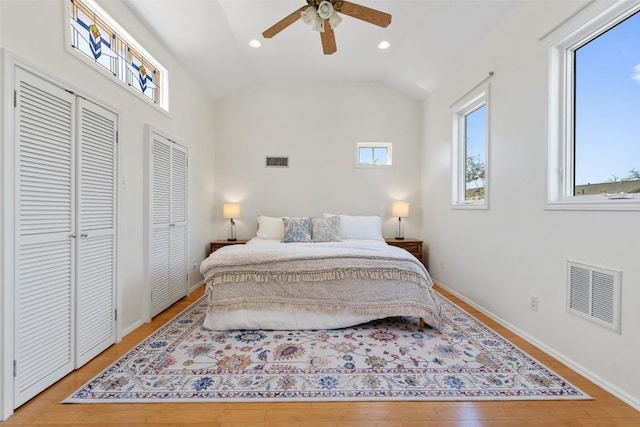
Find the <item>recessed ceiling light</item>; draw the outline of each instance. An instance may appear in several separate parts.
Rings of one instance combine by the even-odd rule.
[[[254,48],[258,48],[262,46],[262,44],[259,40],[255,39],[254,39],[249,42],[249,45]]]
[[[378,45],[377,47],[382,50],[388,49],[389,48],[391,44],[387,41],[381,41]]]

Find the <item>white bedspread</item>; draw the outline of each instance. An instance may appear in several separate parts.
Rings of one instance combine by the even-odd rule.
[[[409,316],[420,317],[429,325],[440,328],[440,309],[432,295],[432,282],[423,264],[403,249],[391,246],[382,241],[350,241],[319,243],[283,243],[254,239],[246,245],[227,246],[215,252],[201,264],[201,271],[205,276],[209,306],[205,326],[211,329],[315,329],[347,326],[389,316]],[[330,320],[327,324],[318,318]]]

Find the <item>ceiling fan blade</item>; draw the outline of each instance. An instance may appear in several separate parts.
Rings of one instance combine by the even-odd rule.
[[[268,38],[272,38],[280,32],[301,18],[301,12],[306,9],[309,5],[307,5],[298,9],[269,28],[262,33],[263,37]]]
[[[392,17],[390,14],[373,9],[353,3],[347,1],[343,1],[340,9],[335,8],[337,11],[372,24],[382,27],[387,27],[391,22]]]
[[[331,55],[337,51],[335,36],[334,32],[329,23],[327,18],[324,22],[324,31],[320,33],[323,51],[325,55]]]

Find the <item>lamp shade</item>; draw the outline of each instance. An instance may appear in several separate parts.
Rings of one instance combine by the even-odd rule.
[[[240,215],[240,205],[237,203],[228,203],[223,205],[223,216],[225,219],[229,219],[238,218]]]
[[[392,216],[395,217],[408,217],[409,213],[409,203],[407,202],[395,201],[397,202],[393,202],[392,209]]]

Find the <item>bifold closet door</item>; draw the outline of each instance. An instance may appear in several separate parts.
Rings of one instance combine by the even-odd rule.
[[[152,132],[149,150],[150,172],[149,189],[150,205],[150,256],[151,316],[155,316],[188,293],[188,277],[187,176],[187,149],[156,132]]]
[[[150,194],[151,200],[150,204],[151,210],[151,244],[150,253],[151,263],[150,267],[151,289],[151,315],[155,316],[170,305],[169,287],[170,257],[170,232],[171,184],[170,180],[171,174],[171,141],[153,133],[150,150],[151,183]]]
[[[16,105],[15,110],[15,211],[14,225],[15,247],[14,284],[15,288],[14,365],[14,398],[16,408],[74,369],[74,320],[73,305],[74,297],[75,195],[75,96],[16,66],[15,73]]]
[[[77,242],[78,246],[76,292],[76,351],[75,368],[83,365],[115,342],[115,265],[116,207],[116,147],[117,117],[114,113],[84,99],[78,98],[78,156],[79,161],[77,195]]]
[[[14,279],[15,292],[14,359],[14,401],[16,408],[115,342],[115,278],[117,115],[17,66],[15,72],[15,144]]]
[[[187,174],[188,166],[186,148],[174,143],[171,148],[172,169],[171,180],[171,202],[170,245],[170,260],[171,264],[170,273],[169,291],[171,304],[188,294],[188,256],[187,199],[187,184],[188,178]]]

